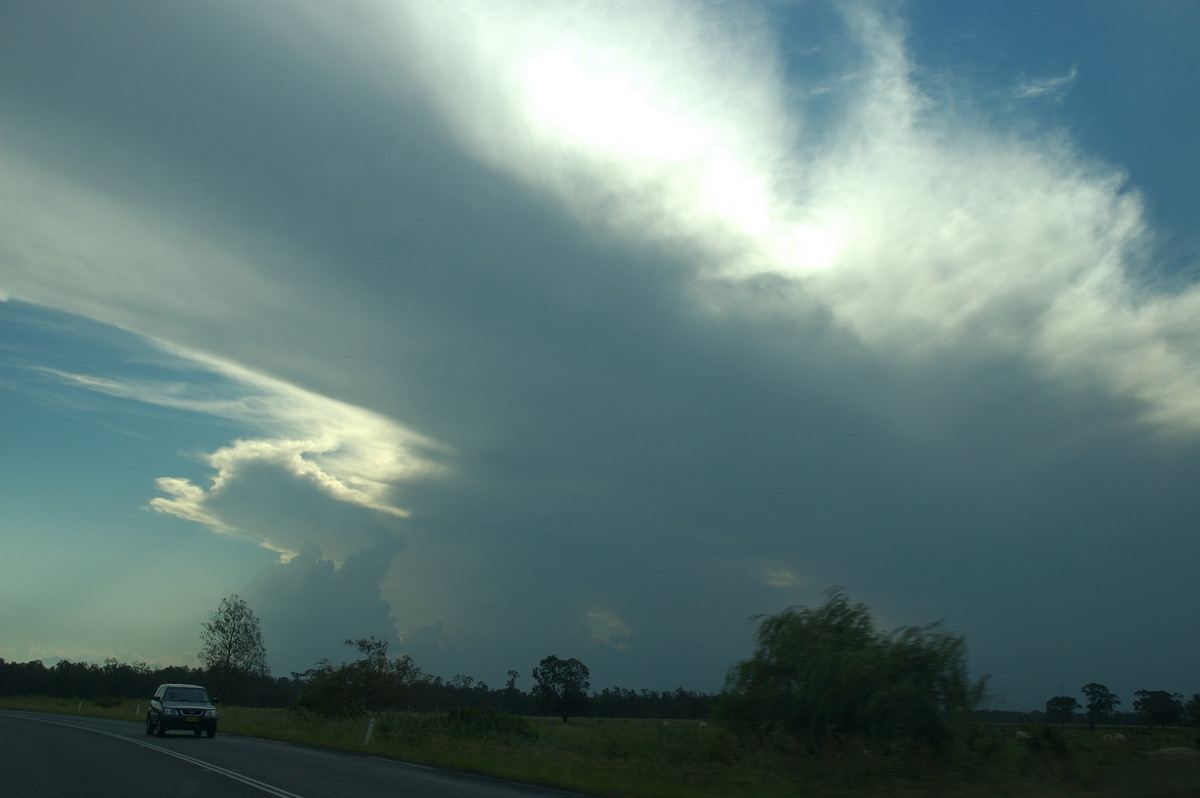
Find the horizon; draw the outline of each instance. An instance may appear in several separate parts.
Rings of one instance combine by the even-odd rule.
[[[8,8],[0,35],[0,381],[0,650],[17,660],[184,662],[221,595],[240,594],[260,618],[273,669],[287,674],[342,655],[342,640],[377,636],[433,674],[465,673],[492,684],[552,653],[581,659],[606,685],[713,692],[753,647],[754,617],[820,603],[822,591],[839,584],[886,629],[937,622],[966,641],[972,677],[990,674],[994,706],[1038,706],[1068,683],[1188,692],[1200,665],[1193,563],[1200,557],[1200,197],[1196,194],[1200,4],[1167,1],[1138,7],[1082,1],[952,3],[575,2],[350,0],[335,13],[319,0],[194,5],[118,0],[99,6],[57,0]]]

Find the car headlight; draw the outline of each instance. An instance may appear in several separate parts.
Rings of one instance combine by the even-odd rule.
[[[218,714],[217,710],[213,709],[205,710],[205,717],[212,718],[217,718]]]
[[[163,710],[163,714],[168,715],[177,715],[181,714],[179,710],[175,708],[166,708]]]

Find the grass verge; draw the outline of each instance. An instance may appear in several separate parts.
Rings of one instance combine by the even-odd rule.
[[[851,743],[810,756],[743,746],[717,723],[580,718],[564,724],[556,718],[516,718],[498,713],[469,710],[446,714],[386,713],[377,716],[369,743],[364,744],[369,718],[328,719],[293,711],[222,706],[220,732],[238,734],[361,752],[621,798],[771,798],[803,795],[807,798],[853,798],[882,795],[999,798],[1181,798],[1200,795],[1200,755],[1156,756],[1162,748],[1194,748],[1195,728],[1145,732],[1125,727],[1126,743],[1114,746],[1103,741],[1111,729],[1033,727],[1029,738],[1017,739],[1016,727],[1001,725],[964,726],[950,753],[935,755],[920,750],[873,752]],[[145,702],[62,699],[33,697],[0,699],[0,708],[144,721]]]

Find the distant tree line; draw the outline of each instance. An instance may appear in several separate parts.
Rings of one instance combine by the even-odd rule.
[[[0,696],[43,695],[93,700],[149,697],[160,682],[202,683],[227,704],[288,708],[333,717],[394,710],[487,716],[550,714],[567,721],[574,716],[680,719],[722,718],[744,742],[811,750],[852,738],[871,744],[906,740],[937,748],[949,741],[953,724],[960,722],[1065,724],[1071,722],[1165,725],[1184,722],[1200,725],[1200,692],[1185,702],[1182,694],[1156,690],[1137,690],[1132,713],[1117,713],[1122,700],[1102,684],[1091,682],[1081,687],[1082,705],[1075,696],[1055,696],[1046,702],[1046,711],[1026,713],[978,709],[985,682],[967,679],[964,639],[942,631],[938,624],[887,631],[877,629],[866,605],[852,604],[840,589],[833,589],[819,608],[792,607],[761,619],[753,656],[730,669],[723,691],[717,695],[684,690],[658,691],[612,687],[590,692],[590,672],[580,660],[549,655],[530,671],[531,689],[518,688],[519,672],[511,669],[502,688],[460,674],[448,679],[425,673],[409,655],[390,656],[387,641],[370,638],[344,641],[359,657],[338,667],[326,660],[287,678],[271,677],[257,617],[237,595],[222,600],[201,629],[200,667],[174,666],[159,668],[108,659],[101,665],[63,660],[49,667],[38,661],[19,663],[0,660]]]
[[[9,662],[0,657],[0,697],[40,695],[94,701],[112,698],[149,698],[158,684],[169,682],[196,683],[212,686],[213,694],[239,706],[319,708],[326,713],[352,715],[371,709],[394,708],[425,712],[444,712],[461,708],[489,709],[516,715],[559,714],[532,691],[519,689],[511,675],[506,687],[494,688],[469,676],[457,675],[448,679],[424,673],[413,664],[409,672],[391,670],[367,675],[357,661],[336,669],[326,663],[304,673],[281,678],[268,677],[239,678],[239,697],[229,698],[215,687],[223,674],[200,667],[176,666],[154,668],[142,663],[126,664],[111,658],[100,664],[62,660],[49,667],[41,661]],[[613,687],[589,693],[582,704],[571,709],[570,714],[606,717],[681,719],[708,717],[716,695],[680,689],[672,691],[635,690]],[[343,680],[330,684],[329,675],[344,669]],[[380,678],[374,685],[378,698],[372,698],[372,678]],[[391,676],[402,677],[389,685]]]

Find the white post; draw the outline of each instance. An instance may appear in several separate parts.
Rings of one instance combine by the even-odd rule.
[[[376,722],[376,718],[370,718],[366,733],[364,738],[363,745],[365,748],[368,745],[371,739]]]
[[[141,711],[140,713],[141,708],[139,703],[136,707],[134,714],[135,717],[139,717],[141,713]]]
[[[81,712],[82,705],[82,701],[81,700],[78,704],[77,708],[77,712]]]

